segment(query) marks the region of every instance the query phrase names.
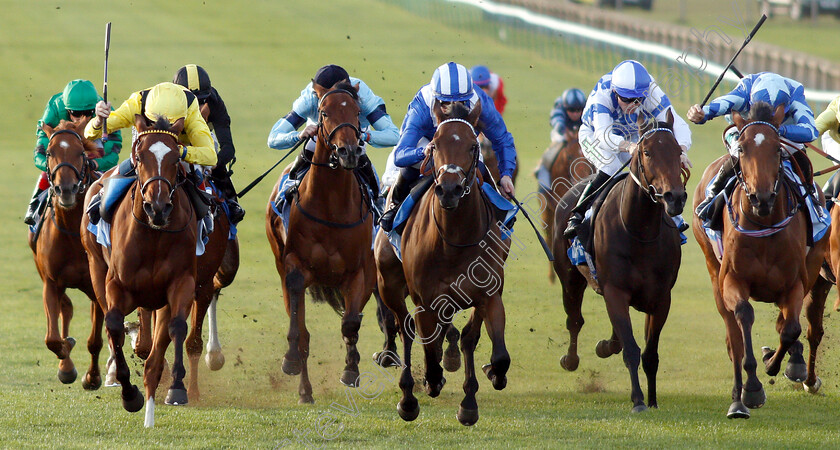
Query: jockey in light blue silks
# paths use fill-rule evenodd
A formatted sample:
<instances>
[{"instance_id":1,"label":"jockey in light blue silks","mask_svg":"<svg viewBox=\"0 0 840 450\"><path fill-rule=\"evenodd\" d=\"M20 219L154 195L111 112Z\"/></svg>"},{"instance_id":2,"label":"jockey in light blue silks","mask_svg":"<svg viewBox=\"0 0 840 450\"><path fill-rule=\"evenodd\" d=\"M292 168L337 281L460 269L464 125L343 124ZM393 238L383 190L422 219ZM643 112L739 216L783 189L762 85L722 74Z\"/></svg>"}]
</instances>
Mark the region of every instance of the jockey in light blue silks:
<instances>
[{"instance_id":1,"label":"jockey in light blue silks","mask_svg":"<svg viewBox=\"0 0 840 450\"><path fill-rule=\"evenodd\" d=\"M622 168L623 164L630 159L640 138L637 121L640 114L663 122L667 120L667 111L671 110L674 118L673 133L682 150L681 160L684 167L692 166L686 153L691 145L691 133L687 124L675 111L669 99L641 63L633 60L627 60L620 63L609 73L600 78L590 95L584 108L582 124L579 133L579 140L583 154L595 167L598 171L584 189L573 210L564 234L568 240L576 236L577 230L592 199L588 198Z\"/></svg>"},{"instance_id":2,"label":"jockey in light blue silks","mask_svg":"<svg viewBox=\"0 0 840 450\"><path fill-rule=\"evenodd\" d=\"M358 100L361 113L359 119L362 132L360 140L362 146L368 143L375 147L390 147L396 144L399 137L399 131L388 114L383 99L379 97L360 79L349 76L345 69L336 65L327 65L319 69L312 81L306 86L288 114L276 122L268 136L268 147L280 150L290 148L303 139L316 136L319 116L318 107L319 101L312 85L317 84L328 89L340 82L349 82L351 86L358 88ZM359 168L362 175L370 186L374 197L378 196L379 189L375 170L366 153L361 156ZM298 156L290 169L289 177L296 180L308 167L315 149L315 144L312 140L305 148L306 157ZM307 121L307 126L300 132L295 131Z\"/></svg>"},{"instance_id":3,"label":"jockey in light blue silks","mask_svg":"<svg viewBox=\"0 0 840 450\"><path fill-rule=\"evenodd\" d=\"M695 104L688 111L687 118L697 124L702 124L711 119L735 111L746 114L756 102L767 102L773 109L784 104L785 118L778 130L784 148L787 152L782 152L783 157L793 156L807 179L801 181L810 186L811 166L805 153L803 144L815 140L818 136L813 113L806 101L802 84L794 80L769 72L762 72L744 77L733 91L713 100L705 107ZM709 189L711 193L695 210L702 220L707 219L701 213L717 194L721 192L731 177L735 175L735 166L738 156L738 142L739 132L736 127L731 127L725 133L724 140L732 157L725 161Z\"/></svg>"},{"instance_id":4,"label":"jockey in light blue silks","mask_svg":"<svg viewBox=\"0 0 840 450\"><path fill-rule=\"evenodd\" d=\"M383 230L390 231L399 206L408 194L412 183L420 177L420 166L428 151L427 143L431 141L436 131L438 123L432 112L436 102L441 104L445 111L454 103L463 103L470 111L480 104L481 110L479 127L475 131L484 133L491 143L498 160L501 190L506 196L514 195L514 188L511 178L516 166L516 152L513 138L489 96L482 89L474 89L469 71L462 65L450 62L435 69L430 83L421 87L409 105L408 110L400 130L400 138L394 150L394 161L400 172L392 188L391 204L383 216L380 224ZM478 166L487 180L489 176L482 162Z\"/></svg>"}]
</instances>

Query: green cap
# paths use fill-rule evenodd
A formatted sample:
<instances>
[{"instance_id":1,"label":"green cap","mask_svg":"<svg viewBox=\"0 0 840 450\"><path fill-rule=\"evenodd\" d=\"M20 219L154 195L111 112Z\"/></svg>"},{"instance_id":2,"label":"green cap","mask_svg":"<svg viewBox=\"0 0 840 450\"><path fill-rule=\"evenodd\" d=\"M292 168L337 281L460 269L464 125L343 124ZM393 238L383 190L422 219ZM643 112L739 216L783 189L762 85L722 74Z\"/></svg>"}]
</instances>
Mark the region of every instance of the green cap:
<instances>
[{"instance_id":1,"label":"green cap","mask_svg":"<svg viewBox=\"0 0 840 450\"><path fill-rule=\"evenodd\" d=\"M88 80L77 79L68 83L64 89L62 98L66 109L69 110L82 111L94 109L98 101L99 97L94 85Z\"/></svg>"}]
</instances>

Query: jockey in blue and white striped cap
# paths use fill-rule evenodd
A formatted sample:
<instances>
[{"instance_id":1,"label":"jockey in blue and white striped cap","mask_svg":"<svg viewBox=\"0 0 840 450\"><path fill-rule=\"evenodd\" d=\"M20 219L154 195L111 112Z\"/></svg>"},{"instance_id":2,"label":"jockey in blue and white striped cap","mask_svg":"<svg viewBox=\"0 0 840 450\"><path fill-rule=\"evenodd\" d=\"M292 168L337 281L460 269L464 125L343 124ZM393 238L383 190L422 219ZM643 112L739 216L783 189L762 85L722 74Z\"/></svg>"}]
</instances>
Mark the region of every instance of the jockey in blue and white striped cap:
<instances>
[{"instance_id":1,"label":"jockey in blue and white striped cap","mask_svg":"<svg viewBox=\"0 0 840 450\"><path fill-rule=\"evenodd\" d=\"M617 65L612 72L612 88L617 95L626 99L644 98L648 96L652 79L648 72L641 63L634 60L627 60Z\"/></svg>"},{"instance_id":2,"label":"jockey in blue and white striped cap","mask_svg":"<svg viewBox=\"0 0 840 450\"><path fill-rule=\"evenodd\" d=\"M516 166L516 151L512 135L508 131L502 117L495 108L492 100L482 89L475 89L469 71L462 65L451 61L440 66L435 70L430 83L421 87L410 103L400 130L400 138L393 151L395 165L399 168L400 174L393 186L392 203L379 223L385 231L389 231L397 208L407 195L412 183L420 177L419 166L425 157L426 144L432 140L438 126L437 119L433 113L435 102L447 103L460 102L471 110L481 105L480 122L481 127L475 128L477 133L483 132L490 141L498 159L500 178L499 182L505 194L514 194L511 176Z\"/></svg>"}]
</instances>

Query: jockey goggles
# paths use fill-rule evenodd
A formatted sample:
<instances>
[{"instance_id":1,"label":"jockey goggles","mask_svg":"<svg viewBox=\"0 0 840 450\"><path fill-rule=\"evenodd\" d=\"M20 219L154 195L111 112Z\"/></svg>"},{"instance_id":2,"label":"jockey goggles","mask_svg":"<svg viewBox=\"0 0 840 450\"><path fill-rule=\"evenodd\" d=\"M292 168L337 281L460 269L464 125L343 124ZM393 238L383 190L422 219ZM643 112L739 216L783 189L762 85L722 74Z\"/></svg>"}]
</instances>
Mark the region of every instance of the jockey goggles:
<instances>
[{"instance_id":1,"label":"jockey goggles","mask_svg":"<svg viewBox=\"0 0 840 450\"><path fill-rule=\"evenodd\" d=\"M642 103L644 99L644 97L632 97L630 98L624 97L616 93L616 95L618 99L625 103L631 104L634 103Z\"/></svg>"},{"instance_id":2,"label":"jockey goggles","mask_svg":"<svg viewBox=\"0 0 840 450\"><path fill-rule=\"evenodd\" d=\"M71 116L80 117L82 116L91 117L95 114L93 109L85 110L74 110L68 109L67 111Z\"/></svg>"}]
</instances>

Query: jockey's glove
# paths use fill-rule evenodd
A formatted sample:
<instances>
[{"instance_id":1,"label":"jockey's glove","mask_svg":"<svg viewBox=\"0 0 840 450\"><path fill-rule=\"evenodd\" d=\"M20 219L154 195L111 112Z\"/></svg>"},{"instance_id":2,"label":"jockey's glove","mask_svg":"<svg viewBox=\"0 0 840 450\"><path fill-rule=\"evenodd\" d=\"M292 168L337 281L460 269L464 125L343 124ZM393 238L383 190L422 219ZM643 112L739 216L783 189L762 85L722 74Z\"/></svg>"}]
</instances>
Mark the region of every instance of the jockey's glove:
<instances>
[{"instance_id":1,"label":"jockey's glove","mask_svg":"<svg viewBox=\"0 0 840 450\"><path fill-rule=\"evenodd\" d=\"M693 167L693 165L690 160L685 149L683 149L681 155L680 154L680 159L682 167L687 169Z\"/></svg>"}]
</instances>

